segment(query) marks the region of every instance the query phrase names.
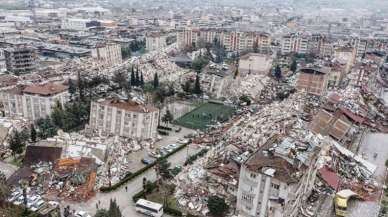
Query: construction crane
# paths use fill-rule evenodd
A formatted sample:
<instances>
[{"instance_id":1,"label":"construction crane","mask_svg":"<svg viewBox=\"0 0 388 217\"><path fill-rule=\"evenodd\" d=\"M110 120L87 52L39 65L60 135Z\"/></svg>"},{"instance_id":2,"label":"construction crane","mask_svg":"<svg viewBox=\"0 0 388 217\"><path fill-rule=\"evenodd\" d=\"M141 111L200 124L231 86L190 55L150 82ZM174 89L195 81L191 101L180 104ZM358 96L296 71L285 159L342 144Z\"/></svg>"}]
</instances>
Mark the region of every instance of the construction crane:
<instances>
[{"instance_id":1,"label":"construction crane","mask_svg":"<svg viewBox=\"0 0 388 217\"><path fill-rule=\"evenodd\" d=\"M32 20L34 25L38 24L37 23L36 14L35 6L36 8L35 1L36 0L29 0L28 5L29 8L32 14Z\"/></svg>"}]
</instances>

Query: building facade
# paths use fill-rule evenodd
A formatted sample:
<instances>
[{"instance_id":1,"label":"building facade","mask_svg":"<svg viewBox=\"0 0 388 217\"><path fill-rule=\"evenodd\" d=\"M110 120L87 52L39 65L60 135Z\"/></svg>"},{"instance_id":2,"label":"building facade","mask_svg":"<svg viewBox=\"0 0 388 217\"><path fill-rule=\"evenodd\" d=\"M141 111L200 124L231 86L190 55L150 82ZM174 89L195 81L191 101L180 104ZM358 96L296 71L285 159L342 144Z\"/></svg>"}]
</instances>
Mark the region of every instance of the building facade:
<instances>
[{"instance_id":1,"label":"building facade","mask_svg":"<svg viewBox=\"0 0 388 217\"><path fill-rule=\"evenodd\" d=\"M248 158L241 166L238 187L236 209L239 217L297 217L303 205L303 200L305 200L305 195L309 195L314 186L317 171L316 160L317 149L313 148L309 149L303 154L304 158L300 158L289 154L289 144L293 143L292 139L287 138L275 146L266 144Z\"/></svg>"},{"instance_id":2,"label":"building facade","mask_svg":"<svg viewBox=\"0 0 388 217\"><path fill-rule=\"evenodd\" d=\"M0 73L4 73L3 72L7 71L6 63L5 59L4 50L2 49L0 49Z\"/></svg>"},{"instance_id":3,"label":"building facade","mask_svg":"<svg viewBox=\"0 0 388 217\"><path fill-rule=\"evenodd\" d=\"M283 37L281 41L281 53L284 54L295 53L300 54L304 54L308 53L309 42L309 38L303 35L299 34L291 34Z\"/></svg>"},{"instance_id":4,"label":"building facade","mask_svg":"<svg viewBox=\"0 0 388 217\"><path fill-rule=\"evenodd\" d=\"M177 31L177 40L178 48L183 49L189 47L194 47L198 46L202 43L212 43L216 40L229 51L236 51L254 50L266 52L270 50L271 38L269 34L261 32L248 32L232 30L220 29L196 28L185 28Z\"/></svg>"},{"instance_id":5,"label":"building facade","mask_svg":"<svg viewBox=\"0 0 388 217\"><path fill-rule=\"evenodd\" d=\"M98 62L107 66L114 66L122 63L122 58L121 47L119 44L111 43L105 43L101 44L101 43L95 46L92 50L92 57L98 60Z\"/></svg>"},{"instance_id":6,"label":"building facade","mask_svg":"<svg viewBox=\"0 0 388 217\"><path fill-rule=\"evenodd\" d=\"M110 135L115 135L129 138L146 139L156 138L157 134L157 129L159 117L159 111L157 108L143 105L133 102L129 102L113 99L104 99L92 102L91 107L90 121L89 123L91 128Z\"/></svg>"},{"instance_id":7,"label":"building facade","mask_svg":"<svg viewBox=\"0 0 388 217\"><path fill-rule=\"evenodd\" d=\"M299 74L297 80L296 89L301 91L305 91L310 94L321 96L326 93L328 85L329 77L328 69L308 68L304 68L299 71Z\"/></svg>"},{"instance_id":8,"label":"building facade","mask_svg":"<svg viewBox=\"0 0 388 217\"><path fill-rule=\"evenodd\" d=\"M148 51L152 51L162 49L166 47L167 47L166 39L166 35L163 35L159 33L153 33L146 36L146 50Z\"/></svg>"},{"instance_id":9,"label":"building facade","mask_svg":"<svg viewBox=\"0 0 388 217\"><path fill-rule=\"evenodd\" d=\"M4 112L6 116L11 117L22 117L34 121L49 116L57 102L58 102L63 106L69 99L68 87L60 84L46 83L47 84L33 85L22 87L16 87L12 89L0 92L0 100L4 107Z\"/></svg>"},{"instance_id":10,"label":"building facade","mask_svg":"<svg viewBox=\"0 0 388 217\"><path fill-rule=\"evenodd\" d=\"M4 49L4 54L6 65L7 70L11 72L16 74L25 73L32 71L37 68L37 62L36 51L33 47L26 46L22 45L24 46L20 46L12 47Z\"/></svg>"}]
</instances>

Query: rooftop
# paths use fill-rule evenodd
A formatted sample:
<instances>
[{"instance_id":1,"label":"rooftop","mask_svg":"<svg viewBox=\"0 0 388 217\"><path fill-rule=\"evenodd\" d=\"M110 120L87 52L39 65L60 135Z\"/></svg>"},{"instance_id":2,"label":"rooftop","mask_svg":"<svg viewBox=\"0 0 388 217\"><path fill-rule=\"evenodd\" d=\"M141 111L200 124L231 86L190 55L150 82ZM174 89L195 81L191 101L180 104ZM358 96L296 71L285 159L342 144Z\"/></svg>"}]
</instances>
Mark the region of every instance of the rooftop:
<instances>
[{"instance_id":1,"label":"rooftop","mask_svg":"<svg viewBox=\"0 0 388 217\"><path fill-rule=\"evenodd\" d=\"M150 106L148 106L134 102L135 101L128 101L112 99L107 99L103 100L97 101L98 103L114 107L128 111L143 113L146 113L158 111L158 109L154 107Z\"/></svg>"},{"instance_id":2,"label":"rooftop","mask_svg":"<svg viewBox=\"0 0 388 217\"><path fill-rule=\"evenodd\" d=\"M43 96L47 96L56 94L61 93L67 91L68 88L69 87L61 84L47 83L46 84L42 84L27 86L23 91L23 93L30 94L35 94Z\"/></svg>"}]
</instances>

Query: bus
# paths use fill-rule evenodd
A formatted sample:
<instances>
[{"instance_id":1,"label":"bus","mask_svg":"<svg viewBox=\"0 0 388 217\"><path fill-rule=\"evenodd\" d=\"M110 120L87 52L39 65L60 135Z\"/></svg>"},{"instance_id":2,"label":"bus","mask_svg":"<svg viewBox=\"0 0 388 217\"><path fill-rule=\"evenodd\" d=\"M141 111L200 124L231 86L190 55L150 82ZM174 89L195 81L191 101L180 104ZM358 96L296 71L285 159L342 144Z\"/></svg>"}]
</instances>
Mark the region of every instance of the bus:
<instances>
[{"instance_id":1,"label":"bus","mask_svg":"<svg viewBox=\"0 0 388 217\"><path fill-rule=\"evenodd\" d=\"M161 204L149 201L143 199L139 199L136 203L136 211L144 214L150 216L157 217L161 217L163 214L163 207Z\"/></svg>"}]
</instances>

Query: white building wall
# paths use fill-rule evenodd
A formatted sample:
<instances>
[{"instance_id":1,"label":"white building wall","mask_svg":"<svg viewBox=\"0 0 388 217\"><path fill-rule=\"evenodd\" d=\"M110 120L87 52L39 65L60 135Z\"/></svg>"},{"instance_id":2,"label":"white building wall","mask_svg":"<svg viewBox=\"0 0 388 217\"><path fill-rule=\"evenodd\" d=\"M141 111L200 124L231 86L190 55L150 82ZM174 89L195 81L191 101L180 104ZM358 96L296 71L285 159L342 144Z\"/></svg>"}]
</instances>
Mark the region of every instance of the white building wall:
<instances>
[{"instance_id":1,"label":"white building wall","mask_svg":"<svg viewBox=\"0 0 388 217\"><path fill-rule=\"evenodd\" d=\"M91 129L95 129L108 134L131 138L146 139L155 138L157 134L157 125L158 123L159 111L155 111L144 113L125 110L114 107L115 106L104 105L97 102L92 102L91 108L90 125Z\"/></svg>"}]
</instances>

